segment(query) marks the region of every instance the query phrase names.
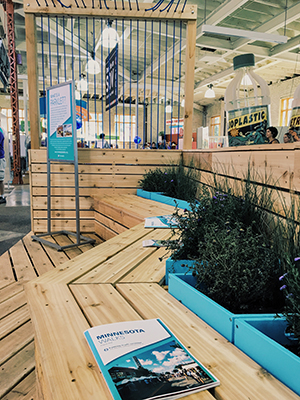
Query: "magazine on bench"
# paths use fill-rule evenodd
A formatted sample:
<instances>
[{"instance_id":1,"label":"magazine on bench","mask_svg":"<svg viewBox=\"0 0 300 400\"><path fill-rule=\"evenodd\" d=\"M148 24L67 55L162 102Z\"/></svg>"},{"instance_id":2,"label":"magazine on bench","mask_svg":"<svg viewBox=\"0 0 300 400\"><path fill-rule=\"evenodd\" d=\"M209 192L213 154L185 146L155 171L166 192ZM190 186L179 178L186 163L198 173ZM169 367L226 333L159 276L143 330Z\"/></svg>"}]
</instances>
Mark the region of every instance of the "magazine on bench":
<instances>
[{"instance_id":1,"label":"magazine on bench","mask_svg":"<svg viewBox=\"0 0 300 400\"><path fill-rule=\"evenodd\" d=\"M160 319L151 319L126 322L122 322L97 326L86 330L84 334L91 349L97 363L115 400L140 400L177 399L207 389L217 386L220 382L202 365L194 358L172 333Z\"/></svg>"},{"instance_id":2,"label":"magazine on bench","mask_svg":"<svg viewBox=\"0 0 300 400\"><path fill-rule=\"evenodd\" d=\"M145 218L145 228L168 228L175 227L179 224L178 223L177 219L172 215L165 215L161 216L157 216Z\"/></svg>"},{"instance_id":3,"label":"magazine on bench","mask_svg":"<svg viewBox=\"0 0 300 400\"><path fill-rule=\"evenodd\" d=\"M169 245L171 241L169 240L150 239L149 239L147 240L142 241L143 247L165 247Z\"/></svg>"}]
</instances>

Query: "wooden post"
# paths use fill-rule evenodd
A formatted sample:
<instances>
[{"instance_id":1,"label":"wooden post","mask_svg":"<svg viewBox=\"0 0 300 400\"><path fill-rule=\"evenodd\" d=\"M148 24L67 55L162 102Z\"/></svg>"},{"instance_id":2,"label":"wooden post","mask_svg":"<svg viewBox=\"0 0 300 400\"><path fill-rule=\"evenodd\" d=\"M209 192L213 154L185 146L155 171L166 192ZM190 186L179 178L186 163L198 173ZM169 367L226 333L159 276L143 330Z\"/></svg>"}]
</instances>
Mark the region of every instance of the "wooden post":
<instances>
[{"instance_id":1,"label":"wooden post","mask_svg":"<svg viewBox=\"0 0 300 400\"><path fill-rule=\"evenodd\" d=\"M196 27L197 29L196 21L188 21L187 25L186 42L186 54L185 77L185 102L184 125L183 149L187 150L192 148L192 128L193 110L194 88L194 79L195 59L196 37Z\"/></svg>"},{"instance_id":2,"label":"wooden post","mask_svg":"<svg viewBox=\"0 0 300 400\"><path fill-rule=\"evenodd\" d=\"M40 128L39 105L38 75L37 58L37 46L36 31L35 16L32 14L25 14L26 43L27 55L28 88L30 103L29 101L29 118L30 122L31 142L31 149L39 149L40 145Z\"/></svg>"}]
</instances>

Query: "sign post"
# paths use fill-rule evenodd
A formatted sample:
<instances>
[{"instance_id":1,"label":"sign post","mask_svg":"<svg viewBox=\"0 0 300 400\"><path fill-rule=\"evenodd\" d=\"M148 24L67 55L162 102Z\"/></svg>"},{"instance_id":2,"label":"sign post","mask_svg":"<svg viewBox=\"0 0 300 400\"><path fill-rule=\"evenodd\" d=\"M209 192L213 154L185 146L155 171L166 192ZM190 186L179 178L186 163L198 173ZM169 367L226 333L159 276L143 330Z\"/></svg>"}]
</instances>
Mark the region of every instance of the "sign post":
<instances>
[{"instance_id":1,"label":"sign post","mask_svg":"<svg viewBox=\"0 0 300 400\"><path fill-rule=\"evenodd\" d=\"M64 83L47 88L47 233L32 236L32 240L41 242L55 248L59 251L72 247L88 243L94 243L94 240L80 235L79 197L78 172L78 153L76 135L76 117L74 81L69 81ZM51 161L69 163L74 165L75 195L76 217L76 233L64 230L55 232L51 232ZM42 238L42 237L56 234L63 234L76 236L76 243L64 246L59 245Z\"/></svg>"}]
</instances>

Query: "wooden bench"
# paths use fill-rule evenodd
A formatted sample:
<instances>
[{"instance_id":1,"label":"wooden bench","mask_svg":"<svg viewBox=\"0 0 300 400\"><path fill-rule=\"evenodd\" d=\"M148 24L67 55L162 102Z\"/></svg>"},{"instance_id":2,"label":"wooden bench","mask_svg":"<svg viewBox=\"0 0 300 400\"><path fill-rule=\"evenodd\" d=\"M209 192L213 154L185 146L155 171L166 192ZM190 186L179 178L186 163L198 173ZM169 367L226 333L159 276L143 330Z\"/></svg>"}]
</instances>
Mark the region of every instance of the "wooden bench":
<instances>
[{"instance_id":1,"label":"wooden bench","mask_svg":"<svg viewBox=\"0 0 300 400\"><path fill-rule=\"evenodd\" d=\"M0 355L0 365L1 369L0 380L0 398L7 400L15 399L19 396L28 399L36 398L34 343L33 342L33 329L23 289L24 283L55 269L67 262L95 247L89 244L59 252L52 248L31 240L32 231L0 257L0 338L1 342ZM122 230L114 230L114 236L120 231L126 230L142 221L149 215L160 215L161 211L169 213L173 211L172 207L161 207L158 203L147 200L141 199L139 208L136 204L137 215L130 207L130 197L123 198L119 194L117 203L126 204L118 209L113 200L114 196L104 196L101 200L101 207L98 212L106 215L106 220L122 226ZM131 278L133 283L136 279L144 279L149 282L152 278L158 281L163 279L164 272L162 262L156 266L156 274L152 271L152 276L149 268L150 277L143 271L136 268L135 272L136 276ZM71 243L76 239L72 236L54 235L46 238L63 246ZM95 245L102 243L104 239L109 238L112 230L109 226L107 229L108 235L104 234L101 239L97 234L84 234L96 240ZM122 275L122 266L123 260L120 260L120 274ZM158 262L149 257L149 263ZM133 204L136 197L132 195L131 200ZM161 230L161 239L165 236ZM104 227L101 232L106 232ZM90 279L87 275L84 279Z\"/></svg>"},{"instance_id":2,"label":"wooden bench","mask_svg":"<svg viewBox=\"0 0 300 400\"><path fill-rule=\"evenodd\" d=\"M167 237L170 231L158 229L145 229L142 223L103 243L99 246L65 263L58 269L49 272L26 284L26 292L34 326L38 383L41 398L54 400L77 399L92 399L99 398L103 400L112 398L101 373L85 340L83 332L91 326L120 321L154 318L160 318L190 350L192 354L196 357L221 380L221 385L210 392L206 391L190 396L189 399L218 400L239 400L244 399L263 400L270 399L285 400L300 399L297 395L272 376L206 324L170 295L159 284L164 276L164 264L157 259L163 249L142 248L142 240Z\"/></svg>"},{"instance_id":3,"label":"wooden bench","mask_svg":"<svg viewBox=\"0 0 300 400\"><path fill-rule=\"evenodd\" d=\"M107 240L142 222L147 217L162 215L167 215L173 213L174 207L147 199L133 195L123 194L119 194L116 196L107 195L103 194L103 195L94 196L94 215L95 225L94 232L104 239Z\"/></svg>"}]
</instances>

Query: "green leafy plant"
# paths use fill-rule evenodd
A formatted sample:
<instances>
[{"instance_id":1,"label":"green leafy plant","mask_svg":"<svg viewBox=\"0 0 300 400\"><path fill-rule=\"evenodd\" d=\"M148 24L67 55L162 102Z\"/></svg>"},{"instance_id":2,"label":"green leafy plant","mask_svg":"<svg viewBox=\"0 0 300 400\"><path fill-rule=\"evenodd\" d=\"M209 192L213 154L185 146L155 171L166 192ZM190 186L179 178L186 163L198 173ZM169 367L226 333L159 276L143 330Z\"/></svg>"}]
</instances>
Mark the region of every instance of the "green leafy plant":
<instances>
[{"instance_id":1,"label":"green leafy plant","mask_svg":"<svg viewBox=\"0 0 300 400\"><path fill-rule=\"evenodd\" d=\"M278 274L282 274L284 264L279 260L282 248L282 223L279 216L272 212L276 191L268 186L259 186L253 182L249 173L238 189L216 183L216 188L202 187L198 194L199 205L195 202L191 203L190 210L176 210L174 216L178 221L178 227L172 231L176 240L170 242L168 247L174 260L187 259L195 260L193 271L197 278L199 289L213 299L233 312L278 312L282 310L284 305L284 297L279 290Z\"/></svg>"},{"instance_id":2,"label":"green leafy plant","mask_svg":"<svg viewBox=\"0 0 300 400\"><path fill-rule=\"evenodd\" d=\"M139 182L140 187L145 191L159 192L167 196L188 201L194 201L197 190L197 183L195 173L192 165L189 167L184 167L181 161L178 165L173 164L169 166L154 169L147 171Z\"/></svg>"},{"instance_id":3,"label":"green leafy plant","mask_svg":"<svg viewBox=\"0 0 300 400\"><path fill-rule=\"evenodd\" d=\"M284 314L289 324L289 329L290 333L295 340L298 341L298 355L300 355L300 257L296 257L295 259L288 259L287 272L280 276L279 280L281 284L280 290L282 291L285 296L285 305Z\"/></svg>"}]
</instances>

